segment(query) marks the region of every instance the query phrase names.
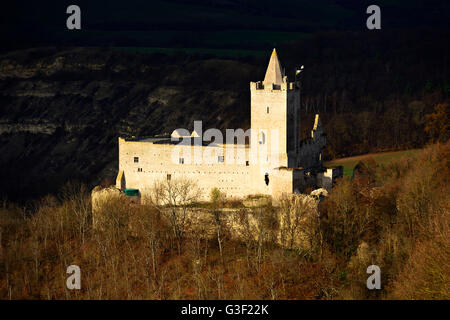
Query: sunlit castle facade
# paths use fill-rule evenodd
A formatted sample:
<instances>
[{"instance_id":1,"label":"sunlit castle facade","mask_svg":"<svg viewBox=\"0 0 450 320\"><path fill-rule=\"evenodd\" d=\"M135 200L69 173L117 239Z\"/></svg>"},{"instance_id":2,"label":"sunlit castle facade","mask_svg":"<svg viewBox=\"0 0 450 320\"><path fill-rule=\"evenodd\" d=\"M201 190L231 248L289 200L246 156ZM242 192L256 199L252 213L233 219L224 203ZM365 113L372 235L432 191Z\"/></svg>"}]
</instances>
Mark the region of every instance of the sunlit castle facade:
<instances>
[{"instance_id":1,"label":"sunlit castle facade","mask_svg":"<svg viewBox=\"0 0 450 320\"><path fill-rule=\"evenodd\" d=\"M251 99L251 128L245 132L241 129L227 129L224 138L219 130L209 129L204 132L200 121L194 123L194 130L176 129L170 137L160 137L130 140L119 138L119 171L116 181L116 187L122 189L137 189L144 198L158 181L165 180L188 179L194 181L205 201L209 196L211 189L216 188L228 197L244 197L250 195L263 194L278 198L284 193L302 192L309 187L315 188L320 187L330 189L334 178L342 176L341 168L324 168L322 158L323 150L326 144L326 138L318 115L316 115L310 139L300 140L300 89L296 82L290 82L283 73L275 48L270 58L264 80L250 83Z\"/></svg>"}]
</instances>

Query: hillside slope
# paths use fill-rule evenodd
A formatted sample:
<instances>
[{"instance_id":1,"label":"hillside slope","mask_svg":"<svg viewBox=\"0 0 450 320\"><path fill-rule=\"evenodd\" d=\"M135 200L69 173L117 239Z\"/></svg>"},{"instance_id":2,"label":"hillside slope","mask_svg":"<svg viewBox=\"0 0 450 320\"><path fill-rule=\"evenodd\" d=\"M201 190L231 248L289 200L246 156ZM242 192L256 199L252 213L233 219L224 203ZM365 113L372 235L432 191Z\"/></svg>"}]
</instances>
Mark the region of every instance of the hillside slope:
<instances>
[{"instance_id":1,"label":"hillside slope","mask_svg":"<svg viewBox=\"0 0 450 320\"><path fill-rule=\"evenodd\" d=\"M205 126L224 127L239 127L248 125L249 115L249 99L248 84L254 68L246 63L228 60L193 60L157 55L135 55L95 49L74 49L63 51L51 49L40 49L13 53L2 57L0 64L0 166L2 170L0 192L22 198L54 191L68 178L94 183L103 177L115 178L117 163L117 137L145 136L170 132L178 127L191 128L194 119L203 119ZM238 72L241 77L235 79L233 72Z\"/></svg>"}]
</instances>

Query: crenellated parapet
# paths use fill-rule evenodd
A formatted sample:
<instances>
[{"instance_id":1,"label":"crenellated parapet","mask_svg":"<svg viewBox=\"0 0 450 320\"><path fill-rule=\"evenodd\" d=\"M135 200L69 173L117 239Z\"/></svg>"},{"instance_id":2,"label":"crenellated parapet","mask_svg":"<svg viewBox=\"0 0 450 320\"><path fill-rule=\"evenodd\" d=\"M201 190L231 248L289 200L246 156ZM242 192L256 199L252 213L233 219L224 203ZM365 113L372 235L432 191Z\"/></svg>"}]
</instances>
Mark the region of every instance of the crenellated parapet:
<instances>
[{"instance_id":1,"label":"crenellated parapet","mask_svg":"<svg viewBox=\"0 0 450 320\"><path fill-rule=\"evenodd\" d=\"M255 91L259 90L260 91L294 91L299 88L297 87L295 82L288 82L288 81L287 77L283 77L285 78L285 82L279 84L273 83L268 84L264 84L263 81L254 82L250 82L250 90Z\"/></svg>"}]
</instances>

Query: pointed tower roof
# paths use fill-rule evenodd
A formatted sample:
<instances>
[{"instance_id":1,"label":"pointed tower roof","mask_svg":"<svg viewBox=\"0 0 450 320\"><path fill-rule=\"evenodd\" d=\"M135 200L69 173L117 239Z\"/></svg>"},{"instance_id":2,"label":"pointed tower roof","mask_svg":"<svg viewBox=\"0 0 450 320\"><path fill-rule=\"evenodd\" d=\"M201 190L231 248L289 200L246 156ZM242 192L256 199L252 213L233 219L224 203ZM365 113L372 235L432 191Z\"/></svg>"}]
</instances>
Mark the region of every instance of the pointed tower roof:
<instances>
[{"instance_id":1,"label":"pointed tower roof","mask_svg":"<svg viewBox=\"0 0 450 320\"><path fill-rule=\"evenodd\" d=\"M266 85L275 84L279 85L283 82L283 78L281 70L281 66L277 55L276 49L274 47L268 66L263 83Z\"/></svg>"}]
</instances>

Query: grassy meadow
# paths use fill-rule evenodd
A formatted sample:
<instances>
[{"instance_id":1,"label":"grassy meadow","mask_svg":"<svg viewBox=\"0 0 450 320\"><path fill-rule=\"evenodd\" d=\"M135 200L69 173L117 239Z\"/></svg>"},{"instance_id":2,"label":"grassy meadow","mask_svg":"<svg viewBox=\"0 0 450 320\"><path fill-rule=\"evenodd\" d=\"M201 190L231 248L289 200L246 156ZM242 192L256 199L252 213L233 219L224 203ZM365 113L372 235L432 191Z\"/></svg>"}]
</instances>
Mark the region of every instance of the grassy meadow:
<instances>
[{"instance_id":1,"label":"grassy meadow","mask_svg":"<svg viewBox=\"0 0 450 320\"><path fill-rule=\"evenodd\" d=\"M423 149L413 149L411 150L398 151L388 152L372 153L368 154L332 160L324 163L327 166L344 166L344 176L351 177L353 174L353 168L357 165L359 161L366 160L372 157L378 165L382 165L384 166L398 161L402 159L406 156L413 156L419 154Z\"/></svg>"}]
</instances>

